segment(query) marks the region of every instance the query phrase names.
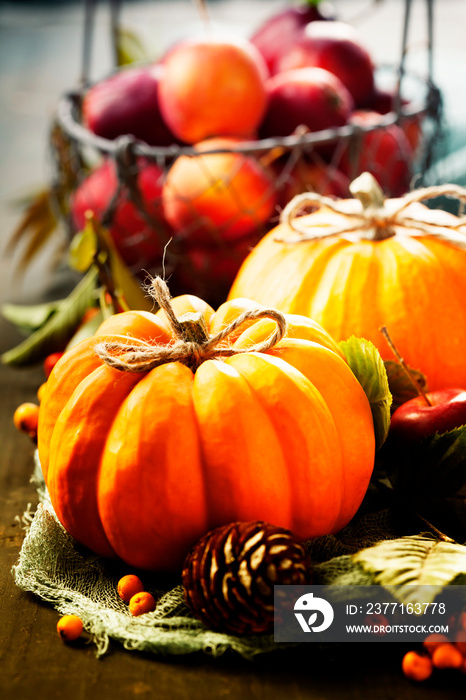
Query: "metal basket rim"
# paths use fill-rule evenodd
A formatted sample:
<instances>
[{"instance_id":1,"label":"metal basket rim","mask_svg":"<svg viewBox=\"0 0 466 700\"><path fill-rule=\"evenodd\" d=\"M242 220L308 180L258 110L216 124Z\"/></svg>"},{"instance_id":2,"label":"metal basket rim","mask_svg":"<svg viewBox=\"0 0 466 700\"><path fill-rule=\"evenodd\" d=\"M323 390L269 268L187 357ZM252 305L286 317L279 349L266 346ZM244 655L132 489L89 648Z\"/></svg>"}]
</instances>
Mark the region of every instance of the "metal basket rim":
<instances>
[{"instance_id":1,"label":"metal basket rim","mask_svg":"<svg viewBox=\"0 0 466 700\"><path fill-rule=\"evenodd\" d=\"M274 148L282 148L286 150L302 147L311 147L322 144L327 144L337 140L347 140L359 134L384 129L412 117L424 115L428 116L430 112L430 95L438 90L430 80L408 73L404 77L413 77L422 83L427 92L421 103L404 105L400 104L399 109L380 116L380 120L377 124L361 125L348 124L314 132L294 133L287 136L240 140L234 147L225 147L209 149L203 149L202 153L229 153L257 154L267 152ZM169 146L152 146L130 134L122 135L114 139L109 139L95 134L79 121L78 113L84 93L89 89L89 85L66 92L59 98L56 111L56 119L66 135L82 145L91 147L103 154L114 156L124 148L130 147L134 155L157 161L170 161L181 155L198 156L199 152L194 145L173 144Z\"/></svg>"}]
</instances>

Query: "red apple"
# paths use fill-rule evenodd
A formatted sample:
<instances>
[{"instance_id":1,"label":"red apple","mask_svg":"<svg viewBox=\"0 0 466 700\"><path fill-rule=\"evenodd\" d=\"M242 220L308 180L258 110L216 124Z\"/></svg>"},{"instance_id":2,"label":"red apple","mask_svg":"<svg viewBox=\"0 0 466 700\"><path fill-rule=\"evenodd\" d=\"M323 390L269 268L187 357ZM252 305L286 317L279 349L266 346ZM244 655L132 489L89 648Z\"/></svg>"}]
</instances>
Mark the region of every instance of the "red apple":
<instances>
[{"instance_id":1,"label":"red apple","mask_svg":"<svg viewBox=\"0 0 466 700\"><path fill-rule=\"evenodd\" d=\"M163 120L159 108L158 87L163 68L160 63L150 66L125 69L93 86L86 93L83 100L83 122L93 133L108 139L114 139L121 135L131 134L151 145L167 146L177 141Z\"/></svg>"},{"instance_id":2,"label":"red apple","mask_svg":"<svg viewBox=\"0 0 466 700\"><path fill-rule=\"evenodd\" d=\"M128 192L123 187L109 230L116 247L127 264L139 272L142 267L149 267L159 262L163 254L164 246L171 236L171 232L162 212L161 197L163 172L157 165L140 159L138 163L139 169L137 183L148 218L130 198ZM115 165L112 160L105 160L84 179L75 192L71 204L71 215L73 226L77 232L85 226L87 211L92 211L98 220L102 220L118 187L118 182Z\"/></svg>"},{"instance_id":3,"label":"red apple","mask_svg":"<svg viewBox=\"0 0 466 700\"><path fill-rule=\"evenodd\" d=\"M309 22L320 20L330 20L335 18L335 11L329 2L323 2L318 5L306 3L280 10L271 16L255 31L250 40L257 48L264 58L271 75L277 72L277 65L283 54L289 50L296 40L300 33Z\"/></svg>"},{"instance_id":4,"label":"red apple","mask_svg":"<svg viewBox=\"0 0 466 700\"><path fill-rule=\"evenodd\" d=\"M213 39L187 40L175 45L163 59L164 71L159 84L159 100L161 112L167 125L180 140L192 144L211 137L228 136L247 138L253 137L265 112L267 100L265 85L268 72L265 62L256 47L246 40L218 40Z\"/></svg>"},{"instance_id":5,"label":"red apple","mask_svg":"<svg viewBox=\"0 0 466 700\"><path fill-rule=\"evenodd\" d=\"M432 405L428 405L423 396L418 396L399 406L393 414L390 427L390 440L398 445L414 445L424 438L432 436L436 433L444 433L466 424L466 390L457 388L447 388L427 393L427 397Z\"/></svg>"},{"instance_id":6,"label":"red apple","mask_svg":"<svg viewBox=\"0 0 466 700\"><path fill-rule=\"evenodd\" d=\"M262 231L275 210L276 194L272 173L253 156L235 152L240 139L226 138L206 139L194 146L197 156L182 155L177 158L168 172L163 189L163 204L165 216L180 240L188 247L212 245L218 240L230 244L256 231ZM224 152L212 153L206 152L224 149Z\"/></svg>"},{"instance_id":7,"label":"red apple","mask_svg":"<svg viewBox=\"0 0 466 700\"><path fill-rule=\"evenodd\" d=\"M397 105L397 96L395 90L383 90L375 87L373 94L369 98L364 108L369 111L373 111L383 115L396 111ZM414 153L417 151L422 135L422 119L421 114L416 114L412 116L402 118L399 124L406 136ZM402 97L401 102L402 107L409 106L410 101Z\"/></svg>"},{"instance_id":8,"label":"red apple","mask_svg":"<svg viewBox=\"0 0 466 700\"><path fill-rule=\"evenodd\" d=\"M218 308L225 300L242 263L259 239L258 231L236 241L226 242L222 241L193 247L186 247L178 260L174 271L170 278L172 292L178 294L193 294L205 300L214 308Z\"/></svg>"},{"instance_id":9,"label":"red apple","mask_svg":"<svg viewBox=\"0 0 466 700\"><path fill-rule=\"evenodd\" d=\"M290 168L286 158L273 164L273 168L277 175L276 181L278 192L278 207L283 209L294 196L307 191L340 198L350 198L349 179L344 174L331 165L321 162L313 162L304 155Z\"/></svg>"},{"instance_id":10,"label":"red apple","mask_svg":"<svg viewBox=\"0 0 466 700\"><path fill-rule=\"evenodd\" d=\"M411 181L413 165L413 154L411 146L402 128L396 124L391 125L362 133L361 140L357 145L357 152L353 154L350 147L343 152L338 167L351 179L366 171L370 172L379 183L387 197L398 197L409 191ZM381 115L375 112L359 110L350 115L349 123L361 127L381 124Z\"/></svg>"},{"instance_id":11,"label":"red apple","mask_svg":"<svg viewBox=\"0 0 466 700\"><path fill-rule=\"evenodd\" d=\"M300 68L277 74L269 79L266 84L269 104L265 117L260 129L260 135L264 137L285 136L291 134L300 126L305 126L312 132L345 125L349 119L353 106L353 101L348 91L337 77L325 70L318 68Z\"/></svg>"},{"instance_id":12,"label":"red apple","mask_svg":"<svg viewBox=\"0 0 466 700\"><path fill-rule=\"evenodd\" d=\"M352 95L356 105L364 102L374 89L374 66L370 54L362 44L355 29L346 23L338 21L331 22L317 21L309 23L290 49L282 56L278 63L278 71L284 71L305 67L318 67L329 71L338 77Z\"/></svg>"}]
</instances>

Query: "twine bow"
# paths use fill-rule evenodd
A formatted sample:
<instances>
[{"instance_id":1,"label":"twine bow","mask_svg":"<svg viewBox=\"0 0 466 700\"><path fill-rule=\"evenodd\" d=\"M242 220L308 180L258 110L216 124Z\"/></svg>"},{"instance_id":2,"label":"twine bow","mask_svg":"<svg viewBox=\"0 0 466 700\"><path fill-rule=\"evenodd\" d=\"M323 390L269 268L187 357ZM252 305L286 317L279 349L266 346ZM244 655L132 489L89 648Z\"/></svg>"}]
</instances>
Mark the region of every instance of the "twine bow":
<instances>
[{"instance_id":1,"label":"twine bow","mask_svg":"<svg viewBox=\"0 0 466 700\"><path fill-rule=\"evenodd\" d=\"M286 243L294 243L349 234L357 232L359 239L380 240L394 236L396 226L398 234L403 234L403 228L419 231L421 235L428 235L466 249L466 215L457 216L457 222L445 224L414 218L406 213L406 209L413 204L443 196L456 198L462 204L466 203L466 189L452 184L422 188L409 193L399 200L386 200L381 189L373 176L366 171L350 184L350 192L362 203L360 212L352 212L331 198L310 192L297 195L286 205L281 214L281 223L286 224L299 235L295 237L286 236L282 238L277 236L275 240ZM335 226L313 226L302 224L296 214L306 206L324 207L345 218L345 222Z\"/></svg>"},{"instance_id":2,"label":"twine bow","mask_svg":"<svg viewBox=\"0 0 466 700\"><path fill-rule=\"evenodd\" d=\"M104 341L96 345L95 349L100 358L108 365L122 371L139 372L146 372L162 364L178 361L185 364L195 371L204 360L231 356L247 352L263 352L277 344L286 335L287 323L283 314L275 309L262 307L245 311L215 335L209 336L200 313L187 313L179 318L176 318L167 284L159 277L154 277L149 287L149 293L156 303L164 310L174 335L174 341L167 345L157 345L131 337L126 341ZM230 335L247 321L260 319L269 318L277 323L276 328L268 338L247 348L235 348L225 342Z\"/></svg>"}]
</instances>

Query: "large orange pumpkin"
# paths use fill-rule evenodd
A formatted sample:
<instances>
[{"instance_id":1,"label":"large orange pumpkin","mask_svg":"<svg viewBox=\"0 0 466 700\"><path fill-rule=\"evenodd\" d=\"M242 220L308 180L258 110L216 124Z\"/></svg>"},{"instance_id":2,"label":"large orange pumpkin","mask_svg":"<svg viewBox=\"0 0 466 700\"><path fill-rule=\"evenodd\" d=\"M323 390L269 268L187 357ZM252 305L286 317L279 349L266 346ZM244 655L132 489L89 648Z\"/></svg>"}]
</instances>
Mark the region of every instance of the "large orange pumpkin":
<instances>
[{"instance_id":1,"label":"large orange pumpkin","mask_svg":"<svg viewBox=\"0 0 466 700\"><path fill-rule=\"evenodd\" d=\"M466 200L466 191L451 185L415 191L402 199L384 200L382 193L371 176L366 173L353 183L351 189L356 198L334 201L314 195L300 195L286 208L281 224L265 236L245 260L229 293L229 299L246 296L261 303L267 303L284 312L307 315L320 323L337 341L347 339L351 334L371 340L379 350L383 359L394 359L387 342L380 332L382 326L386 327L392 340L407 363L425 374L429 388L434 390L447 386L466 387L466 220L444 211L430 209L419 201L445 194ZM309 215L292 217L307 200L319 208Z\"/></svg>"},{"instance_id":2,"label":"large orange pumpkin","mask_svg":"<svg viewBox=\"0 0 466 700\"><path fill-rule=\"evenodd\" d=\"M95 335L67 351L55 366L47 382L40 408L38 435L39 457L56 515L72 536L102 556L118 556L132 566L155 570L173 570L180 566L190 547L207 531L232 521L266 520L306 538L337 531L351 519L364 497L374 462L374 431L369 401L332 338L317 324L307 318L290 315L286 320L286 335L274 345L268 339L277 326L255 303L243 299L226 302L216 311L196 297L187 295L170 300L171 322L162 308L156 314L130 310L107 319ZM206 354L196 338L200 320L205 324L207 342L226 327L232 332ZM181 347L181 359L168 357L151 368L138 355L154 351L170 355ZM131 356L136 363L123 369L107 364L124 362ZM243 313L256 317L240 322ZM186 336L180 341L176 323Z\"/></svg>"}]
</instances>

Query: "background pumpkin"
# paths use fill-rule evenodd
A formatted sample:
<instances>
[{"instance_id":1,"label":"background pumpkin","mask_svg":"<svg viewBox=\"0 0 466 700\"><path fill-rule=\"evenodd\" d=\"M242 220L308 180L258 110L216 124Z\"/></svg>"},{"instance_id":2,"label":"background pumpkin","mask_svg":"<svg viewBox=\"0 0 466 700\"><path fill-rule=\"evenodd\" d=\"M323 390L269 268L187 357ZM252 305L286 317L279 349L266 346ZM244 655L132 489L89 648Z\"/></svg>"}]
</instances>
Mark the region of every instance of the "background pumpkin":
<instances>
[{"instance_id":1,"label":"background pumpkin","mask_svg":"<svg viewBox=\"0 0 466 700\"><path fill-rule=\"evenodd\" d=\"M466 190L449 186L418 191L398 200L384 200L382 192L368 172L353 182L351 189L357 199L333 201L312 194L297 196L284 211L284 220L308 199L318 207L318 211L281 224L264 237L244 262L230 291L229 299L246 296L260 303L267 303L286 313L303 314L316 320L338 341L353 335L371 340L379 350L383 359L393 359L393 354L379 330L384 325L407 364L425 373L430 391L449 386L466 387L466 365L464 358L466 337L466 220L444 211L430 209L413 200L449 194L466 201Z\"/></svg>"},{"instance_id":2,"label":"background pumpkin","mask_svg":"<svg viewBox=\"0 0 466 700\"><path fill-rule=\"evenodd\" d=\"M80 542L103 556L118 556L134 567L171 571L180 567L190 547L206 532L228 522L261 519L286 528L305 538L339 530L353 516L366 491L374 461L374 436L372 416L368 400L333 339L310 319L291 317L285 338L264 352L245 350L270 336L272 322L265 319L243 326L227 341L243 353L220 359L206 359L194 370L181 361L168 361L147 371L121 371L105 363L95 350L100 343L125 343L146 351L156 344L166 349L174 340L174 332L163 309L154 314L132 311L116 315L104 322L95 336L70 349L57 363L48 380L40 409L38 435L39 456L55 512L66 529ZM199 298L186 296L173 299L170 305L180 320L190 320L193 311L199 313L211 333L255 306L245 299L225 303L216 313Z\"/></svg>"}]
</instances>

